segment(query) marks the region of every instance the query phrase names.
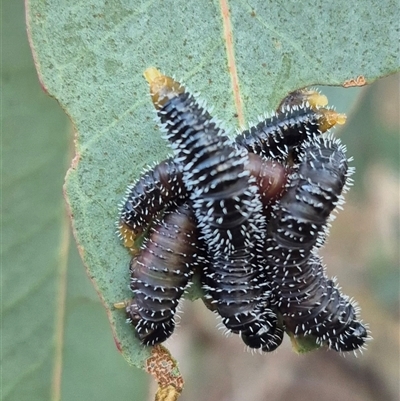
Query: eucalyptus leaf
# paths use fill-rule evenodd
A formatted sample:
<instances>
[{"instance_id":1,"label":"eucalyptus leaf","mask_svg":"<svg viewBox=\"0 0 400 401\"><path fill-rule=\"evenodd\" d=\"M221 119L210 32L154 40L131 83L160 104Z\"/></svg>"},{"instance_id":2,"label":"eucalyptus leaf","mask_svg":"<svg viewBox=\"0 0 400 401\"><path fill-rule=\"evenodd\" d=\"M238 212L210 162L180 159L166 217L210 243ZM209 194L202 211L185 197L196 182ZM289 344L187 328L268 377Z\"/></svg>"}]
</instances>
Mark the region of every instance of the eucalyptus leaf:
<instances>
[{"instance_id":1,"label":"eucalyptus leaf","mask_svg":"<svg viewBox=\"0 0 400 401\"><path fill-rule=\"evenodd\" d=\"M63 2L55 0L28 0L27 5L28 30L41 82L48 92L58 100L71 119L76 130L76 156L68 175L65 190L81 255L104 303L118 344L129 363L143 368L151 350L141 346L134 336L132 327L126 324L124 314L113 309L113 304L130 297L128 272L129 256L114 233L119 205L128 184L137 179L145 167L166 157L169 151L153 118L154 114L142 74L147 67L156 66L168 75L174 75L214 106L214 115L224 121L232 129L238 128L239 122L255 120L258 115L275 107L287 92L297 88L315 84L328 85L342 85L349 80L361 77L366 83L399 70L397 25L398 1L352 3L342 0L334 2L294 1L203 2L187 1L121 1L107 2L88 0Z\"/></svg>"}]
</instances>

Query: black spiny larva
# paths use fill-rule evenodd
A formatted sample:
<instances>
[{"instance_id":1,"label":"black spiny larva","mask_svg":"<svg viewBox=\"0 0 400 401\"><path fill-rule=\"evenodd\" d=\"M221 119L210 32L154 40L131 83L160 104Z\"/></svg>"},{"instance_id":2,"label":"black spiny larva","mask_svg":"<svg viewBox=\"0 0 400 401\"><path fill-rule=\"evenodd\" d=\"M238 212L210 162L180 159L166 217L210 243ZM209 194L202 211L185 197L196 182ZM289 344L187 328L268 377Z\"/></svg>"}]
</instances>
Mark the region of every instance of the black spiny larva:
<instances>
[{"instance_id":1,"label":"black spiny larva","mask_svg":"<svg viewBox=\"0 0 400 401\"><path fill-rule=\"evenodd\" d=\"M345 188L352 170L348 168L344 146L337 140L318 137L303 144L301 148L300 164L289 177L289 183L286 193L273 207L273 211L269 226L265 252L270 268L269 274L273 285L273 291L276 305L282 314L288 331L298 335L313 336L318 344L325 344L337 351L347 351L357 349L363 345L368 336L367 330L357 318L357 309L346 296L342 295L336 285L326 277L320 258L316 255L316 250L324 240L328 221L334 208L342 202L342 192Z\"/></svg>"},{"instance_id":2,"label":"black spiny larva","mask_svg":"<svg viewBox=\"0 0 400 401\"><path fill-rule=\"evenodd\" d=\"M245 150L234 147L223 131L209 115L184 88L181 84L168 77L162 75L155 69L147 70L145 75L149 82L152 99L172 147L176 161L183 165L183 181L189 193L191 203L196 215L199 227L205 240L210 258L210 263L204 275L206 279L204 290L216 305L216 309L227 329L240 334L243 340L248 346L269 351L276 348L282 340L282 334L278 327L277 315L269 308L269 299L268 284L260 268L263 262L262 250L265 238L265 218L262 213L262 204L255 180L245 166L248 162L248 155Z\"/></svg>"}]
</instances>

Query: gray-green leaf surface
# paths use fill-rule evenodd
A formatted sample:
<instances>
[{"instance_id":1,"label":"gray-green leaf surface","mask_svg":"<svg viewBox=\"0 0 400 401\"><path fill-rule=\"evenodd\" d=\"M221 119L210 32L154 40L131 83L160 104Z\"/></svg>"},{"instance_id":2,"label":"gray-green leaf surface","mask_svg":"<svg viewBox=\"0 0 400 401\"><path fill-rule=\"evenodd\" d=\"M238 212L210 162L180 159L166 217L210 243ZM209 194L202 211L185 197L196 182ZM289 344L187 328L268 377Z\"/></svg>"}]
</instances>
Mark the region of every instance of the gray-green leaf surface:
<instances>
[{"instance_id":1,"label":"gray-green leaf surface","mask_svg":"<svg viewBox=\"0 0 400 401\"><path fill-rule=\"evenodd\" d=\"M289 90L312 84L340 85L361 75L369 82L399 69L397 20L398 6L397 1L354 3L342 0L335 2L239 1L223 2L153 1L117 1L113 2L77 1L66 2L30 0L27 4L29 33L41 82L48 92L58 100L71 119L77 132L76 157L68 177L66 189L77 240L86 266L108 311L113 330L127 360L134 365L142 367L150 352L139 345L121 312L112 310L113 303L130 297L128 273L129 255L115 236L115 223L118 213L118 205L128 184L136 179L148 164L166 157L168 149L153 119L154 115L142 73L149 65L158 67L167 74L175 75L214 106L214 114L233 129L238 128L238 119L254 121L259 114L272 109ZM238 82L238 87L232 90L232 82Z\"/></svg>"}]
</instances>

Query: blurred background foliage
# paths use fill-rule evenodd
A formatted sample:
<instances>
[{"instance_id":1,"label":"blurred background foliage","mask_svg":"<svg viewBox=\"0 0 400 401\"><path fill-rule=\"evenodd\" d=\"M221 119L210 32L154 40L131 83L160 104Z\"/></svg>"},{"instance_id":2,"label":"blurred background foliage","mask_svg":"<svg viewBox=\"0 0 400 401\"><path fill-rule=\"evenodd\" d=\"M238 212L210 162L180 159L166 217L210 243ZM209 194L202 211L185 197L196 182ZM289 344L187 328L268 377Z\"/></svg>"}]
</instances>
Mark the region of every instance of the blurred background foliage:
<instances>
[{"instance_id":1,"label":"blurred background foliage","mask_svg":"<svg viewBox=\"0 0 400 401\"><path fill-rule=\"evenodd\" d=\"M105 311L86 274L70 232L62 196L63 178L73 155L73 130L58 104L41 91L26 38L23 2L8 0L2 2L2 241L2 366L2 396L4 400L107 400L111 399L143 401L152 399L154 385L143 371L128 366L115 347ZM328 243L323 252L329 275L336 276L344 291L359 301L364 321L369 322L374 339L363 354L356 358L352 355L343 356L322 350L303 356L294 355L287 338L277 352L270 355L254 355L245 351L240 339L234 336L226 338L216 327L218 320L199 302L184 302L181 323L167 345L179 362L186 384L181 401L252 400L284 401L321 400L397 400L399 396L399 160L399 74L379 80L369 87L359 89L323 88L331 103L350 116L347 124L338 134L347 145L356 170L354 186L347 196L347 203L334 222ZM353 97L358 98L351 106L347 100Z\"/></svg>"}]
</instances>

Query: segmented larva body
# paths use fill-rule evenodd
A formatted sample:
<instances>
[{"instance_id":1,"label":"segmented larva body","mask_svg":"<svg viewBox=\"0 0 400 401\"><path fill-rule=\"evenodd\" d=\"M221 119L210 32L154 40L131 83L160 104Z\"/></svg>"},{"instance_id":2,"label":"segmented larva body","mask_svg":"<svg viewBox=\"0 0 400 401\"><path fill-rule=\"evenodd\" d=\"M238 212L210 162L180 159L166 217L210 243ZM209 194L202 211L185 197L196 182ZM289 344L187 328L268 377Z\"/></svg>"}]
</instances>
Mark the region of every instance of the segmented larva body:
<instances>
[{"instance_id":1,"label":"segmented larva body","mask_svg":"<svg viewBox=\"0 0 400 401\"><path fill-rule=\"evenodd\" d=\"M246 148L249 152L258 154L282 163L286 163L288 156L292 150L299 147L302 143L316 135L320 135L335 125L344 123L345 117L331 109L321 108L315 106L311 106L308 102L298 105L299 94L290 96L281 106L275 114L240 134L236 138L236 142L238 146Z\"/></svg>"},{"instance_id":2,"label":"segmented larva body","mask_svg":"<svg viewBox=\"0 0 400 401\"><path fill-rule=\"evenodd\" d=\"M245 166L248 162L247 151L234 147L223 131L196 101L179 83L153 70L146 76L150 83L152 98L176 159L183 167L183 181L190 195L190 199L201 231L206 243L211 262L204 275L206 281L204 289L216 305L216 309L227 329L241 334L243 340L248 346L269 351L276 348L282 340L282 333L277 327L277 316L269 309L268 284L260 269L263 260L262 251L265 239L265 218L262 213L262 204L255 180Z\"/></svg>"},{"instance_id":3,"label":"segmented larva body","mask_svg":"<svg viewBox=\"0 0 400 401\"><path fill-rule=\"evenodd\" d=\"M274 237L281 244L287 244L290 255L286 255L293 265L300 263L309 256L311 251L324 237L329 218L336 205L344 202L341 193L348 179L348 166L343 147L338 140L334 140L315 137L301 146L300 162L289 175L287 187L284 196L274 206L269 231L274 233ZM269 255L269 258L277 252L273 251Z\"/></svg>"},{"instance_id":4,"label":"segmented larva body","mask_svg":"<svg viewBox=\"0 0 400 401\"><path fill-rule=\"evenodd\" d=\"M130 267L131 277L131 282L130 286L136 297L126 306L128 318L136 328L137 335L144 345L153 345L165 341L173 332L175 325L174 318L179 301L198 265L206 263L202 251L195 219L191 209L187 204L179 205L176 210L167 210L163 216L162 220L156 220L150 230L149 236L143 243L140 254L132 259Z\"/></svg>"},{"instance_id":5,"label":"segmented larva body","mask_svg":"<svg viewBox=\"0 0 400 401\"><path fill-rule=\"evenodd\" d=\"M270 279L273 283L273 291L276 305L283 315L287 330L297 335L315 336L317 343L324 344L337 351L347 351L357 349L363 345L368 335L366 329L357 319L355 307L326 276L320 258L314 253L324 237L328 220L334 208L342 202L342 192L346 187L351 171L348 167L344 146L337 140L327 139L319 137L310 140L302 145L300 156L301 161L289 177L287 190L283 196L273 207L273 212L269 224L265 252L268 261Z\"/></svg>"},{"instance_id":6,"label":"segmented larva body","mask_svg":"<svg viewBox=\"0 0 400 401\"><path fill-rule=\"evenodd\" d=\"M153 168L145 173L138 181L128 187L126 192L126 196L121 205L120 217L118 223L119 233L124 242L125 246L135 251L135 241L148 227L155 216L167 207L183 199L187 198L187 193L182 181L182 173L180 167L171 159L167 159L158 164Z\"/></svg>"},{"instance_id":7,"label":"segmented larva body","mask_svg":"<svg viewBox=\"0 0 400 401\"><path fill-rule=\"evenodd\" d=\"M284 319L287 330L297 335L313 336L318 344L322 345L326 344L329 348L339 352L353 351L362 348L369 336L366 328L358 318L357 314L359 309L347 296L341 293L340 289L333 280L327 278L321 259L315 254L311 254L310 258L299 267L303 270L305 276L290 280L296 288L296 291L291 290L287 298L291 298L292 306L286 309ZM286 291L290 285L290 282L286 282Z\"/></svg>"}]
</instances>

